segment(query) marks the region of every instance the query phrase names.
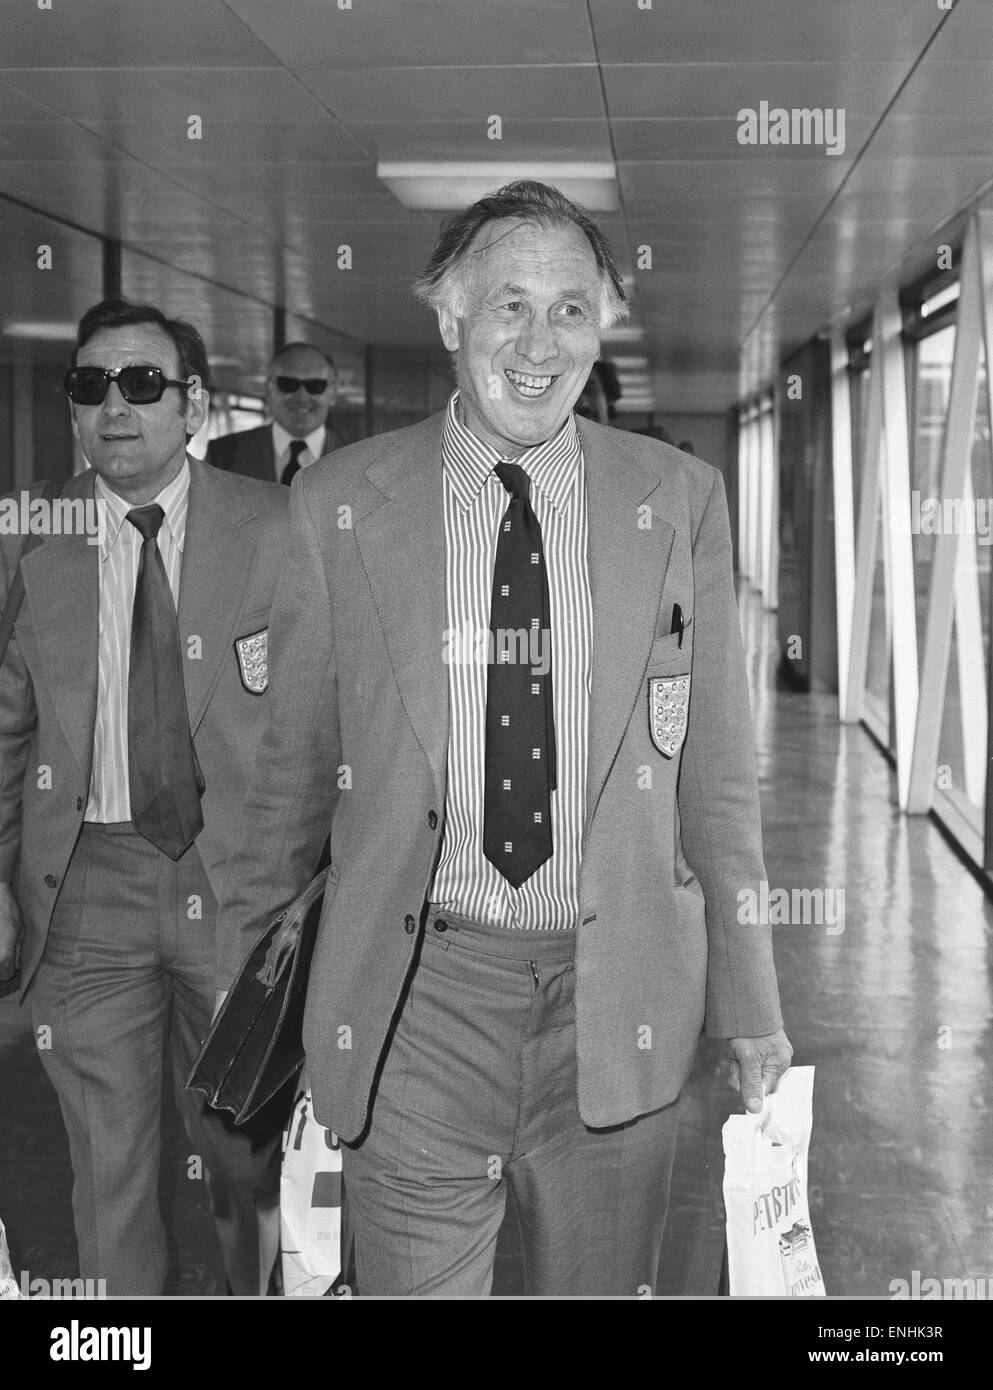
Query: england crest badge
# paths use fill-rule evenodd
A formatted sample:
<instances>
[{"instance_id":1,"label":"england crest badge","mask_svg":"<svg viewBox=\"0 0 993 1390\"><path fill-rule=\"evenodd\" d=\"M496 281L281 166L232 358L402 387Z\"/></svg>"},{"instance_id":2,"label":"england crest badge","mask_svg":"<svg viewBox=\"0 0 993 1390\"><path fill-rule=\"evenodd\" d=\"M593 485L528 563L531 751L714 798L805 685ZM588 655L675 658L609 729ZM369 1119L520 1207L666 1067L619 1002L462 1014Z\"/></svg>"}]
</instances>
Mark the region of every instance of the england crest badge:
<instances>
[{"instance_id":1,"label":"england crest badge","mask_svg":"<svg viewBox=\"0 0 993 1390\"><path fill-rule=\"evenodd\" d=\"M649 719L651 736L654 744L664 756L671 758L678 752L684 740L687 726L690 683L690 674L649 679Z\"/></svg>"},{"instance_id":2,"label":"england crest badge","mask_svg":"<svg viewBox=\"0 0 993 1390\"><path fill-rule=\"evenodd\" d=\"M268 683L267 641L268 628L240 638L235 643L242 683L247 692L259 696L265 693Z\"/></svg>"}]
</instances>

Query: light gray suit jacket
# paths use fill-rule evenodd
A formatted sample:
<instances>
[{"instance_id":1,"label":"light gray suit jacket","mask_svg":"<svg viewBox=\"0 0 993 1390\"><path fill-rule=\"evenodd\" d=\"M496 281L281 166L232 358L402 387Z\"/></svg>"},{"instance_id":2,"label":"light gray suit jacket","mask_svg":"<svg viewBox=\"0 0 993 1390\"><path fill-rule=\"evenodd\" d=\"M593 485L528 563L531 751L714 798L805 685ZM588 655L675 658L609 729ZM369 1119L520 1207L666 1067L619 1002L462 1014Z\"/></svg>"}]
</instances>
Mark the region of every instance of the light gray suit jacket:
<instances>
[{"instance_id":1,"label":"light gray suit jacket","mask_svg":"<svg viewBox=\"0 0 993 1390\"><path fill-rule=\"evenodd\" d=\"M98 687L99 549L82 535L49 536L22 561L25 597L0 674L0 880L13 882L26 927L22 953L22 995L27 990L44 949L50 920L84 816L89 788ZM235 641L266 628L287 530L287 489L230 476L190 458L190 492L178 609L190 727L206 784L202 802L204 826L195 843L215 891L248 786L267 713L268 695L251 694L242 681ZM24 538L4 535L0 540L0 606L4 603ZM69 480L62 495L69 498L93 497L94 474L88 471Z\"/></svg>"},{"instance_id":2,"label":"light gray suit jacket","mask_svg":"<svg viewBox=\"0 0 993 1390\"><path fill-rule=\"evenodd\" d=\"M576 969L576 1031L579 1112L590 1127L616 1125L675 1099L689 1071L702 1027L718 1037L763 1035L781 1026L768 928L737 923L739 889L757 889L764 875L756 774L723 483L717 471L661 443L579 420L588 489L590 570L594 619L586 811ZM218 927L219 985L228 983L271 914L303 886L330 827L333 869L312 966L305 1025L308 1072L318 1119L352 1141L365 1127L376 1066L410 971L443 830L449 724L447 669L442 658L446 614L442 471L442 413L416 426L355 444L300 474L291 491L291 539L273 610L271 657L272 720L262 746L241 843L228 868ZM679 757L665 758L650 737L648 691L652 676L691 675L689 728ZM674 602L691 618L681 649L669 626Z\"/></svg>"}]
</instances>

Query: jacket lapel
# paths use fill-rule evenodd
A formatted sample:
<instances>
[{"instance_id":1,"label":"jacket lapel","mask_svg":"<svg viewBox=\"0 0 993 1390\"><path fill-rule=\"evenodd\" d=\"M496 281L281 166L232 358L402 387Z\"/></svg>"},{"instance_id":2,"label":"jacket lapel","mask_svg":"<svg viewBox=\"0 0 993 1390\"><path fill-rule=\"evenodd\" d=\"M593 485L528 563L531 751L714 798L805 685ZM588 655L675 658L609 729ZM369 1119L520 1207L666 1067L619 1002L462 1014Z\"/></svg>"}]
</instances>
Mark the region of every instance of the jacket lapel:
<instances>
[{"instance_id":1,"label":"jacket lapel","mask_svg":"<svg viewBox=\"0 0 993 1390\"><path fill-rule=\"evenodd\" d=\"M222 486L213 470L191 457L189 502L178 606L179 631L184 655L184 677L191 732L195 732L207 707L209 696L225 659L234 660L233 643L246 634L236 630L243 607L243 597L253 571L258 545L243 526L255 513L248 498L239 490Z\"/></svg>"},{"instance_id":2,"label":"jacket lapel","mask_svg":"<svg viewBox=\"0 0 993 1390\"><path fill-rule=\"evenodd\" d=\"M33 624L47 686L57 717L85 781L90 775L97 696L99 625L99 545L89 543L85 535L51 536L24 558L21 568L25 589L25 605ZM94 475L88 471L69 480L63 488L63 497L90 499L93 495Z\"/></svg>"},{"instance_id":3,"label":"jacket lapel","mask_svg":"<svg viewBox=\"0 0 993 1390\"><path fill-rule=\"evenodd\" d=\"M449 730L448 675L443 658L446 622L445 551L442 476L443 413L422 424L413 440L407 433L404 449L393 448L367 470L367 478L385 500L355 523L355 536L374 596L389 657L407 715L431 767L438 804L444 798Z\"/></svg>"},{"instance_id":4,"label":"jacket lapel","mask_svg":"<svg viewBox=\"0 0 993 1390\"><path fill-rule=\"evenodd\" d=\"M655 632L667 566L675 534L672 525L651 508L638 512L660 485L659 474L639 461L619 430L590 430L581 418L577 422L582 443L587 484L590 575L593 610L593 662L589 720L586 813L587 828L593 816L609 770L636 705Z\"/></svg>"}]
</instances>

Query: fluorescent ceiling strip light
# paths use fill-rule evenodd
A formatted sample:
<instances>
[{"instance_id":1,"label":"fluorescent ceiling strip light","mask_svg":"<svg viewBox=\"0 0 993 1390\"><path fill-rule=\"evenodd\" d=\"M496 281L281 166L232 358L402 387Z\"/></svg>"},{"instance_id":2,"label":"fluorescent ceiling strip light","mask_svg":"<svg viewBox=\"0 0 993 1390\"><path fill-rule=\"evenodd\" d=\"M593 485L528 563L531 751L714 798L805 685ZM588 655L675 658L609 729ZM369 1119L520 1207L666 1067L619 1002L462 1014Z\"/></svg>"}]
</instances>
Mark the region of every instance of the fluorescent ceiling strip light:
<instances>
[{"instance_id":1,"label":"fluorescent ceiling strip light","mask_svg":"<svg viewBox=\"0 0 993 1390\"><path fill-rule=\"evenodd\" d=\"M51 321L13 321L4 325L3 334L7 337L40 341L72 341L76 338L77 327L75 323Z\"/></svg>"},{"instance_id":2,"label":"fluorescent ceiling strip light","mask_svg":"<svg viewBox=\"0 0 993 1390\"><path fill-rule=\"evenodd\" d=\"M921 317L926 318L959 298L960 292L960 283L956 281L922 303L920 310Z\"/></svg>"},{"instance_id":3,"label":"fluorescent ceiling strip light","mask_svg":"<svg viewBox=\"0 0 993 1390\"><path fill-rule=\"evenodd\" d=\"M644 338L644 329L633 325L610 327L601 333L601 341L606 344L617 343L638 343Z\"/></svg>"},{"instance_id":4,"label":"fluorescent ceiling strip light","mask_svg":"<svg viewBox=\"0 0 993 1390\"><path fill-rule=\"evenodd\" d=\"M616 211L619 207L614 163L609 161L484 162L466 161L380 161L377 165L377 176L406 208L427 211L446 211L463 208L505 184L520 179L529 179L552 184L568 197L594 211Z\"/></svg>"}]
</instances>

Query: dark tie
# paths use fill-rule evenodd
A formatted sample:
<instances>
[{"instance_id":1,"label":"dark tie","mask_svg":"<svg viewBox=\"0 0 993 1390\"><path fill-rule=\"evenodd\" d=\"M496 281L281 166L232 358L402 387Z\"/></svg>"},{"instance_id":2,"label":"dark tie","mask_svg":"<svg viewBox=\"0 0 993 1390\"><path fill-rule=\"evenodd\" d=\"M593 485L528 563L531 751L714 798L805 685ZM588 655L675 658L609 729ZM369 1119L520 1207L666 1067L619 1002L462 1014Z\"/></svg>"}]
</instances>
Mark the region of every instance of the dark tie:
<instances>
[{"instance_id":1,"label":"dark tie","mask_svg":"<svg viewBox=\"0 0 993 1390\"><path fill-rule=\"evenodd\" d=\"M516 889L553 854L549 795L556 787L556 760L552 696L550 605L540 524L530 504L530 477L519 465L501 461L494 470L512 497L500 523L494 567L490 617L492 656L487 673L486 731L483 854ZM548 663L546 673L538 674L531 668Z\"/></svg>"},{"instance_id":2,"label":"dark tie","mask_svg":"<svg viewBox=\"0 0 993 1390\"><path fill-rule=\"evenodd\" d=\"M201 785L189 728L176 609L156 538L165 514L157 503L130 510L126 518L144 538L139 561L132 619L128 695L128 769L132 822L138 832L173 860L178 860L203 826L200 798Z\"/></svg>"},{"instance_id":3,"label":"dark tie","mask_svg":"<svg viewBox=\"0 0 993 1390\"><path fill-rule=\"evenodd\" d=\"M307 449L307 442L302 439L293 439L290 445L290 457L283 469L280 479L280 483L288 486L291 482L296 473L300 471L299 457Z\"/></svg>"}]
</instances>

